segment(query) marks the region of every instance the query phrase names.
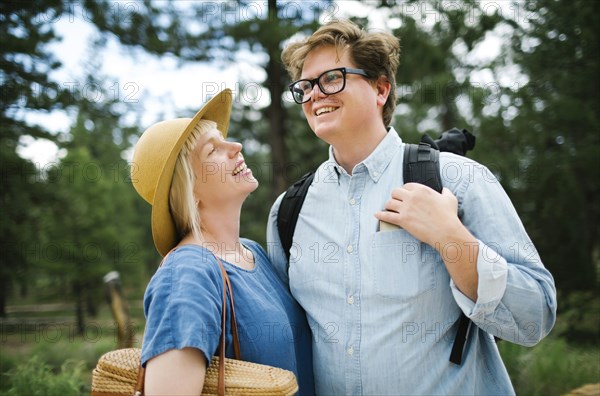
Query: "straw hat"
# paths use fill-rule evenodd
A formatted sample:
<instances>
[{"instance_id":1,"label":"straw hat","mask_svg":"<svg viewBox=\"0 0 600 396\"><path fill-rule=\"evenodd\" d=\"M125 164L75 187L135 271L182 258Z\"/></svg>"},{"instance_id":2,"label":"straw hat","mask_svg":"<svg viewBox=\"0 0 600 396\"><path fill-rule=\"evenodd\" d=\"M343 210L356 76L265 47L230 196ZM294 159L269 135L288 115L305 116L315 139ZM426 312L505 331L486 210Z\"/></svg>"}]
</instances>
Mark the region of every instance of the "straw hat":
<instances>
[{"instance_id":1,"label":"straw hat","mask_svg":"<svg viewBox=\"0 0 600 396\"><path fill-rule=\"evenodd\" d=\"M136 190L152 207L151 219L153 240L159 253L163 256L171 250L178 242L175 224L172 218L169 207L169 193L176 160L184 143L190 135L195 125L202 119L211 120L217 123L218 130L226 137L228 128L232 104L232 95L231 90L225 89L209 100L196 114L193 118L180 118L159 122L151 126L143 133L135 146L131 170L131 180Z\"/></svg>"}]
</instances>

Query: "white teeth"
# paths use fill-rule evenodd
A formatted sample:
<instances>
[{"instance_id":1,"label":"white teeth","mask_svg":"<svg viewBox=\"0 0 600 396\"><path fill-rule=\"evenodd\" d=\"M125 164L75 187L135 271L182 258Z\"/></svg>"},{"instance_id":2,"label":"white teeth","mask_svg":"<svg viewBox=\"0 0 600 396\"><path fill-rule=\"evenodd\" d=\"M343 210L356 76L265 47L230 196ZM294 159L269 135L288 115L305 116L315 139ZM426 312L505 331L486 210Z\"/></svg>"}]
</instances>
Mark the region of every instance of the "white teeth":
<instances>
[{"instance_id":1,"label":"white teeth","mask_svg":"<svg viewBox=\"0 0 600 396\"><path fill-rule=\"evenodd\" d=\"M328 106L330 107L323 107L318 109L315 114L318 116L324 113L328 113L333 111L337 109L334 107Z\"/></svg>"},{"instance_id":2,"label":"white teeth","mask_svg":"<svg viewBox=\"0 0 600 396\"><path fill-rule=\"evenodd\" d=\"M238 166L232 171L232 175L234 175L234 176L240 173L246 169L247 169L247 166L245 162Z\"/></svg>"}]
</instances>

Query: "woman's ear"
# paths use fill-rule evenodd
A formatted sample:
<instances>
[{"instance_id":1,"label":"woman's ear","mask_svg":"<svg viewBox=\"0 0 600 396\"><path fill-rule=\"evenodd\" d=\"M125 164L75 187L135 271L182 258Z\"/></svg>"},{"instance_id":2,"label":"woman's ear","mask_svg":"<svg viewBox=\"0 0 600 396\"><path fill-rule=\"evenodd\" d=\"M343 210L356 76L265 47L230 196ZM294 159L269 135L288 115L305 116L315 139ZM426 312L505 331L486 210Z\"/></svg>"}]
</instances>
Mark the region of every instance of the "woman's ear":
<instances>
[{"instance_id":1,"label":"woman's ear","mask_svg":"<svg viewBox=\"0 0 600 396\"><path fill-rule=\"evenodd\" d=\"M377 93L377 104L382 107L384 106L391 90L391 84L385 75L381 75L376 82L375 86Z\"/></svg>"}]
</instances>

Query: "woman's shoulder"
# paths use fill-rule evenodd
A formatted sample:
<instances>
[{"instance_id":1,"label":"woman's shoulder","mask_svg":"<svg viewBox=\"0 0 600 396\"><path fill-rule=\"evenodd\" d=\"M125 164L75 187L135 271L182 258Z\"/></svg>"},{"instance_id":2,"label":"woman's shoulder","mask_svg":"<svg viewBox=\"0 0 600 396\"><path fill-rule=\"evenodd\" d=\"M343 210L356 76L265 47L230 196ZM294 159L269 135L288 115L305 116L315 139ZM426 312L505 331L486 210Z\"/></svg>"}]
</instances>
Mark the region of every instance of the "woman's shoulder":
<instances>
[{"instance_id":1,"label":"woman's shoulder","mask_svg":"<svg viewBox=\"0 0 600 396\"><path fill-rule=\"evenodd\" d=\"M262 261L269 261L268 256L264 248L257 242L247 238L240 238L241 243L246 247L251 250L254 254L256 259Z\"/></svg>"},{"instance_id":2,"label":"woman's shoulder","mask_svg":"<svg viewBox=\"0 0 600 396\"><path fill-rule=\"evenodd\" d=\"M253 250L263 250L261 245L257 242L251 239L247 238L240 238L240 242L245 246L248 248L250 248Z\"/></svg>"},{"instance_id":3,"label":"woman's shoulder","mask_svg":"<svg viewBox=\"0 0 600 396\"><path fill-rule=\"evenodd\" d=\"M174 249L166 255L157 271L152 278L149 286L171 287L175 285L179 288L186 285L200 284L213 284L218 285L221 276L217 261L212 253L208 250L200 246L194 245L184 245Z\"/></svg>"},{"instance_id":4,"label":"woman's shoulder","mask_svg":"<svg viewBox=\"0 0 600 396\"><path fill-rule=\"evenodd\" d=\"M189 244L191 245L183 245L175 248L168 253L163 260L162 267L171 268L182 271L200 271L214 268L217 262L212 252L202 246Z\"/></svg>"}]
</instances>

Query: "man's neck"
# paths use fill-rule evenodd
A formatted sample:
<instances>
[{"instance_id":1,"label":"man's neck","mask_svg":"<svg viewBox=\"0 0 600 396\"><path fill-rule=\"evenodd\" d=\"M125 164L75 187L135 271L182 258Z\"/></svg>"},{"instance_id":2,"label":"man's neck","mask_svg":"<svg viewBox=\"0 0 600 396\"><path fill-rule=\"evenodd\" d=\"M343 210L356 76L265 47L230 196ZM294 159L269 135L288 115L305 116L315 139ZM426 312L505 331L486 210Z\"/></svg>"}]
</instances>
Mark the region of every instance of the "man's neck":
<instances>
[{"instance_id":1,"label":"man's neck","mask_svg":"<svg viewBox=\"0 0 600 396\"><path fill-rule=\"evenodd\" d=\"M387 129L383 128L370 133L361 133L361 136L357 136L357 139L346 139L332 144L333 152L335 158L338 164L341 166L351 175L354 168L357 164L365 160L377 147L385 137L387 133Z\"/></svg>"}]
</instances>

